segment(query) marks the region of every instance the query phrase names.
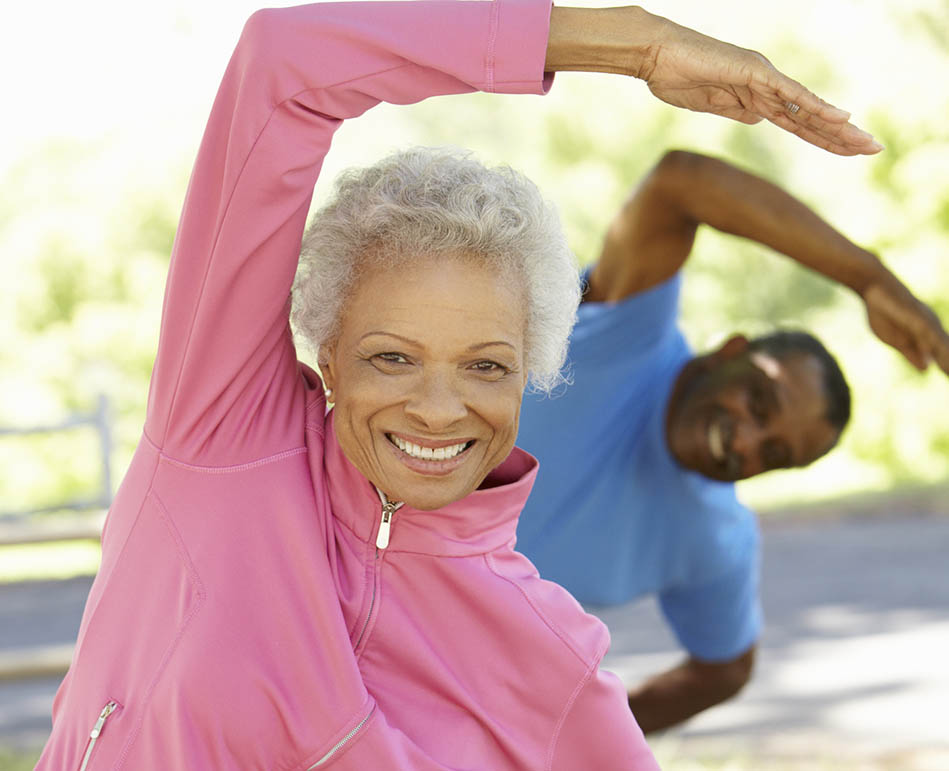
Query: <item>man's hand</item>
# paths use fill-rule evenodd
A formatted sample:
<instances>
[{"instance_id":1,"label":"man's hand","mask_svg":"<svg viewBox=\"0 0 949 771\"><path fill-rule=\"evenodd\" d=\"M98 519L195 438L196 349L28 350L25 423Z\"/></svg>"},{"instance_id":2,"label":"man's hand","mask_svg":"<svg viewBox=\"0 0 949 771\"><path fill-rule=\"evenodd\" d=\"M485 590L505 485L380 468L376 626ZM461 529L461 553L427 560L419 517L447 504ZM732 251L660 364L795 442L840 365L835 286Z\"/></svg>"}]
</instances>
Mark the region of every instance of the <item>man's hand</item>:
<instances>
[{"instance_id":1,"label":"man's hand","mask_svg":"<svg viewBox=\"0 0 949 771\"><path fill-rule=\"evenodd\" d=\"M762 54L717 40L664 19L665 23L640 75L656 97L672 105L696 111L713 113L751 125L765 119L817 146L839 155L874 154L883 148L870 135L848 122L849 114L825 102L796 81L782 74Z\"/></svg>"},{"instance_id":2,"label":"man's hand","mask_svg":"<svg viewBox=\"0 0 949 771\"><path fill-rule=\"evenodd\" d=\"M897 349L912 365L922 372L932 360L949 376L949 336L936 315L928 306L921 302L896 278L870 283L861 293L865 303L870 327L879 339Z\"/></svg>"}]
</instances>

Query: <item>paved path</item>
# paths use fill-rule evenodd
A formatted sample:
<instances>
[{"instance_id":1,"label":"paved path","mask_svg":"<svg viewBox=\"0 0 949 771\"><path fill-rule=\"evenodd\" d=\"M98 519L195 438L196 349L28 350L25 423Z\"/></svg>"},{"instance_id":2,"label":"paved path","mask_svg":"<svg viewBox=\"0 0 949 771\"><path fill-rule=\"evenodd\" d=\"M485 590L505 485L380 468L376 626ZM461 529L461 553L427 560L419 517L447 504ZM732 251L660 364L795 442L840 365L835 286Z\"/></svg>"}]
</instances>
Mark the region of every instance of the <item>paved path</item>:
<instances>
[{"instance_id":1,"label":"paved path","mask_svg":"<svg viewBox=\"0 0 949 771\"><path fill-rule=\"evenodd\" d=\"M764 550L763 599L767 621L754 680L738 700L707 712L655 743L672 768L685 766L676 759L740 754L760 758L839 758L853 756L888 759L878 768L949 771L949 517L916 513L902 516L829 519L825 517L768 520L763 529ZM0 657L28 645L57 646L73 639L90 580L76 580L0 587ZM612 629L614 644L607 664L630 681L675 662L680 657L650 601L601 613ZM48 715L58 677L0 683L0 746L26 747L41 744L49 728ZM834 760L826 764L801 767L837 768Z\"/></svg>"},{"instance_id":2,"label":"paved path","mask_svg":"<svg viewBox=\"0 0 949 771\"><path fill-rule=\"evenodd\" d=\"M45 653L58 650L60 654L52 656L62 662L70 644L75 639L85 599L92 581L90 577L69 580L0 585L0 664L7 663L6 667L0 665L0 674L4 669L9 676L24 659L34 658L22 654L39 650ZM56 675L22 680L0 679L0 746L21 749L41 746L50 730L50 714L52 699L62 676Z\"/></svg>"},{"instance_id":3,"label":"paved path","mask_svg":"<svg viewBox=\"0 0 949 771\"><path fill-rule=\"evenodd\" d=\"M737 752L763 757L877 758L886 769L930 768L934 771L949 770L949 516L916 516L770 521L764 526L763 595L766 625L753 680L737 700L708 711L662 739L662 744L674 744L679 754L719 756ZM614 643L607 664L630 682L679 660L652 601L608 610L600 614L611 627Z\"/></svg>"}]
</instances>

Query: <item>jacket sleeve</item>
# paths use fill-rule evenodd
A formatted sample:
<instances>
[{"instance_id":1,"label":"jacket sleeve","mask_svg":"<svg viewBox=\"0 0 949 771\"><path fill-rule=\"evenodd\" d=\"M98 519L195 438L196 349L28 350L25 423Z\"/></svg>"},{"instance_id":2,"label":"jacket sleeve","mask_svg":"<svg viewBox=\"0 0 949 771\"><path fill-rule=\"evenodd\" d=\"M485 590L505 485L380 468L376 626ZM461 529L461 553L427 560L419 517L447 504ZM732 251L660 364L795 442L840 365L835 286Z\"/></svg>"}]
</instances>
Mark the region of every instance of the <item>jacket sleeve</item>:
<instances>
[{"instance_id":1,"label":"jacket sleeve","mask_svg":"<svg viewBox=\"0 0 949 771\"><path fill-rule=\"evenodd\" d=\"M283 452L302 408L299 372L289 327L289 298L312 191L333 133L344 119L358 116L381 101L409 104L434 95L482 90L515 93L542 93L547 85L543 71L550 7L549 0L423 1L415 2L330 3L259 11L248 20L216 97L191 178L175 242L164 302L159 348L151 383L145 430L151 441L173 458L200 465L237 465Z\"/></svg>"},{"instance_id":2,"label":"jacket sleeve","mask_svg":"<svg viewBox=\"0 0 949 771\"><path fill-rule=\"evenodd\" d=\"M658 771L659 767L626 703L625 691L616 675L596 669L586 681L568 709L552 749L552 758L548 768L552 771L574 771L579 768L593 771Z\"/></svg>"}]
</instances>

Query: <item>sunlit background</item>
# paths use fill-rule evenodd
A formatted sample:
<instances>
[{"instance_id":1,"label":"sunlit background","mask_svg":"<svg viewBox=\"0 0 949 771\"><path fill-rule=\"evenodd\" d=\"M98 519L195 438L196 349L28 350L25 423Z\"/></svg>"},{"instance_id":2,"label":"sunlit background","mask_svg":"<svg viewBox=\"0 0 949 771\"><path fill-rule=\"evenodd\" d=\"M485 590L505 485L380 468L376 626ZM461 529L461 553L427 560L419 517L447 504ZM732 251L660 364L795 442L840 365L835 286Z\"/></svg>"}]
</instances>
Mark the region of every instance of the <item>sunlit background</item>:
<instances>
[{"instance_id":1,"label":"sunlit background","mask_svg":"<svg viewBox=\"0 0 949 771\"><path fill-rule=\"evenodd\" d=\"M3 117L0 121L0 426L44 425L93 409L100 393L110 399L115 443L110 460L114 478L120 480L142 428L148 378L157 341L164 275L191 164L220 75L246 16L257 6L246 0L146 3L93 0L85 3L21 4L6 12L0 35ZM476 95L438 99L410 107L380 107L338 131L314 200L319 205L335 172L407 144L456 144L471 148L487 161L509 163L530 175L559 207L570 240L581 262L595 257L603 230L628 191L666 149L678 147L719 155L788 188L857 243L873 250L949 322L949 0L862 1L774 0L770 2L669 0L646 8L719 38L764 52L778 67L843 109L887 147L873 158L841 158L819 151L767 124L751 127L675 110L656 102L640 82L611 76L563 74L547 98ZM854 419L838 450L806 470L775 473L741 485L742 498L759 508L943 482L949 470L949 382L939 371L919 375L869 332L859 298L754 245L703 228L687 270L682 323L699 350L738 330L756 334L778 324L810 328L839 356L855 395ZM96 434L82 429L48 436L0 437L0 511L30 509L95 495L102 482Z\"/></svg>"}]
</instances>

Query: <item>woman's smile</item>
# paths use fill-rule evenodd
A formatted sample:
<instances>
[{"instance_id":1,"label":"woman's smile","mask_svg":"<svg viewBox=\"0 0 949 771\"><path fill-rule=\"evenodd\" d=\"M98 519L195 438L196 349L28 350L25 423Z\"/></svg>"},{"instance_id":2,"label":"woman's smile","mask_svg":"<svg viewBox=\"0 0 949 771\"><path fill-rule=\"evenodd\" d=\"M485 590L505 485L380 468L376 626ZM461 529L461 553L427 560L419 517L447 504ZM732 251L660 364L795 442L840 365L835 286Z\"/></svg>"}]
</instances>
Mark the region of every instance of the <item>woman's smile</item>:
<instances>
[{"instance_id":1,"label":"woman's smile","mask_svg":"<svg viewBox=\"0 0 949 771\"><path fill-rule=\"evenodd\" d=\"M466 462L471 457L466 452L476 443L475 439L447 440L434 440L387 432L386 437L402 463L415 472L428 475L438 475L449 474Z\"/></svg>"}]
</instances>

